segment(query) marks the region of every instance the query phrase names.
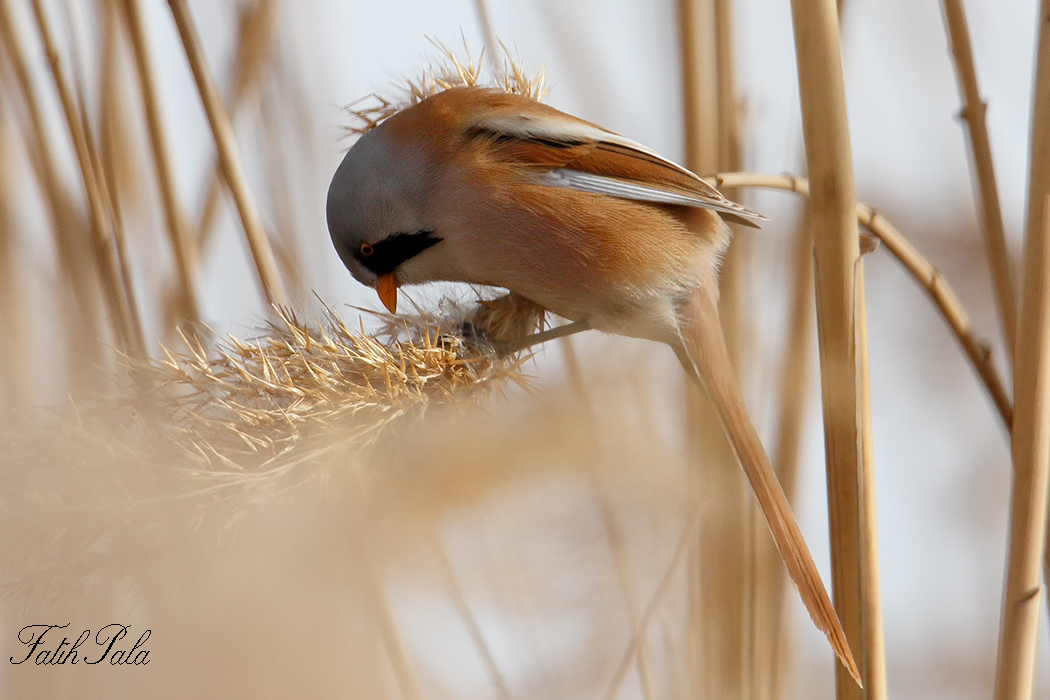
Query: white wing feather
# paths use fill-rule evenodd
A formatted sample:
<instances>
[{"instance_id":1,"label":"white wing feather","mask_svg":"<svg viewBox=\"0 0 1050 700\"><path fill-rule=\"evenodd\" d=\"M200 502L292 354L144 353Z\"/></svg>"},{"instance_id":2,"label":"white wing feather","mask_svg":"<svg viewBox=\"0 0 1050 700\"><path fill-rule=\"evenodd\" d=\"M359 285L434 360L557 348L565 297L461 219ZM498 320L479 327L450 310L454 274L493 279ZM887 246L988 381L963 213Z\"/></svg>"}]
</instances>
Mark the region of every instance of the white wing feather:
<instances>
[{"instance_id":1,"label":"white wing feather","mask_svg":"<svg viewBox=\"0 0 1050 700\"><path fill-rule=\"evenodd\" d=\"M719 201L708 197L646 185L639 182L581 172L563 168L556 168L548 171L536 173L534 177L538 184L556 187L565 187L591 193L602 194L619 198L690 207L709 209L744 219L753 225L768 218L726 199Z\"/></svg>"},{"instance_id":2,"label":"white wing feather","mask_svg":"<svg viewBox=\"0 0 1050 700\"><path fill-rule=\"evenodd\" d=\"M639 181L578 171L568 168L556 168L535 173L536 182L547 186L568 188L625 199L708 209L728 215L754 227L768 218L727 199L719 191L687 169L663 157L641 144L614 133L583 122L549 118L545 116L516 114L490 117L479 122L476 127L483 130L526 140L546 140L566 144L603 143L620 147L647 157L687 177L696 187L696 193L679 187L672 188L649 185Z\"/></svg>"}]
</instances>

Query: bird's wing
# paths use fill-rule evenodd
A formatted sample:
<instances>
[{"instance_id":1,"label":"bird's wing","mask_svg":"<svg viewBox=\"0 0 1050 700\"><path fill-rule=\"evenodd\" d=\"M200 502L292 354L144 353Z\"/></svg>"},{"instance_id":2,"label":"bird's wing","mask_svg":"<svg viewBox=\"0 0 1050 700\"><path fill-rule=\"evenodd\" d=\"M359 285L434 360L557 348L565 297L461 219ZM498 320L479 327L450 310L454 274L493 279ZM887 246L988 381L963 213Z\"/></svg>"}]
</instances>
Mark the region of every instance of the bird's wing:
<instances>
[{"instance_id":1,"label":"bird's wing","mask_svg":"<svg viewBox=\"0 0 1050 700\"><path fill-rule=\"evenodd\" d=\"M715 210L731 220L755 227L766 217L727 199L715 188L688 170L664 158L641 144L549 108L526 114L519 113L491 115L473 124L469 131L472 136L489 139L496 157L507 161L536 167L534 176L541 185L563 187L620 198Z\"/></svg>"}]
</instances>

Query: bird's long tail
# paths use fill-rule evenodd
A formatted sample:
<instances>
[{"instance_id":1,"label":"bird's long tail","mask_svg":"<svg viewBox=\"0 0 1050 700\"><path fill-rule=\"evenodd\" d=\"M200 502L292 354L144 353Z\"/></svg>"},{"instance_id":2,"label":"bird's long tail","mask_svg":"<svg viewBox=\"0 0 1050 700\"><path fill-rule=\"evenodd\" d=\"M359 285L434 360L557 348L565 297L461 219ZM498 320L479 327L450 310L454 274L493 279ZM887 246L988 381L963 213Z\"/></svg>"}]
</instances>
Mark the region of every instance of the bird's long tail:
<instances>
[{"instance_id":1,"label":"bird's long tail","mask_svg":"<svg viewBox=\"0 0 1050 700\"><path fill-rule=\"evenodd\" d=\"M750 482L790 576L816 626L825 633L836 655L860 686L861 678L846 637L794 515L747 411L741 391L736 381L718 316L716 280L708 279L679 309L679 333L681 344L676 351L686 371L700 381L715 406L731 445Z\"/></svg>"}]
</instances>

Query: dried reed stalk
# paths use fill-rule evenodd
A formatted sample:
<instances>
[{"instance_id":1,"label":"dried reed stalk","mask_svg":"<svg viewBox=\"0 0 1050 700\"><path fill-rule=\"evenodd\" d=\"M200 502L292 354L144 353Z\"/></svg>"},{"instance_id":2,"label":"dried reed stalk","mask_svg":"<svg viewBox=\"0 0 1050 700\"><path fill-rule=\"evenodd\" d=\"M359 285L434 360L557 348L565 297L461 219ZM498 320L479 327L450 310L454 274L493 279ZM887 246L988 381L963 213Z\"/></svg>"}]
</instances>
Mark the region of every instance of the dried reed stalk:
<instances>
[{"instance_id":1,"label":"dried reed stalk","mask_svg":"<svg viewBox=\"0 0 1050 700\"><path fill-rule=\"evenodd\" d=\"M1035 678L1036 654L1043 583L1040 569L1047 537L1047 491L1050 484L1050 279L1046 276L1050 265L1050 0L1042 0L1038 18L1039 35L1033 102L1028 203L1024 256L1024 272L1014 379L1015 413L1012 430L1013 479L1007 571L1004 591L994 698L998 700L1026 700L1031 697Z\"/></svg>"},{"instance_id":2,"label":"dried reed stalk","mask_svg":"<svg viewBox=\"0 0 1050 700\"><path fill-rule=\"evenodd\" d=\"M75 26L68 24L73 79L71 85L77 105L84 141L100 196L106 207L106 215L111 225L111 232L119 275L130 315L133 346L130 351L135 356L146 356L145 338L136 291L131 271L131 261L114 171L106 167L105 158L95 139L84 90L88 84L85 74L86 57L79 44ZM112 56L115 38L110 36L102 56L102 74L106 72L106 64ZM112 23L108 23L107 31L112 31Z\"/></svg>"},{"instance_id":3,"label":"dried reed stalk","mask_svg":"<svg viewBox=\"0 0 1050 700\"><path fill-rule=\"evenodd\" d=\"M927 293L949 325L988 392L1005 426L1009 428L1012 422L1014 409L994 363L990 344L976 333L965 309L937 268L926 260L918 250L889 222L866 204L858 203L856 209L856 220L879 239ZM810 185L806 179L790 175L775 175L744 173L722 173L709 178L720 187L724 183L745 187L754 187L787 191L806 197L810 197Z\"/></svg>"},{"instance_id":4,"label":"dried reed stalk","mask_svg":"<svg viewBox=\"0 0 1050 700\"><path fill-rule=\"evenodd\" d=\"M135 311L130 302L130 279L122 278L117 243L106 217L107 202L97 178L94 158L90 150L81 115L74 96L62 68L60 55L56 47L47 17L40 0L33 0L32 4L37 25L44 45L53 79L57 88L69 131L75 150L88 201L96 264L102 280L103 296L106 301L116 336L128 352L138 355L145 344L141 336L137 337L134 329L141 326L133 316ZM6 18L4 22L13 24L4 0ZM24 45L19 42L15 50L24 50Z\"/></svg>"},{"instance_id":5,"label":"dried reed stalk","mask_svg":"<svg viewBox=\"0 0 1050 700\"><path fill-rule=\"evenodd\" d=\"M686 388L687 433L690 449L689 462L696 465L693 477L700 513L699 537L689 559L689 670L694 694L717 697L746 696L748 657L748 510L750 491L711 401L701 389L691 383ZM738 147L733 142L739 128L731 54L732 40L727 7L717 11L717 0L680 0L678 4L681 36L684 110L686 134L686 165L696 173L717 170L724 159L738 155ZM745 251L735 242L730 246L720 276L720 316L728 346L739 370L740 340L742 332L742 266Z\"/></svg>"},{"instance_id":6,"label":"dried reed stalk","mask_svg":"<svg viewBox=\"0 0 1050 700\"><path fill-rule=\"evenodd\" d=\"M72 202L70 193L64 187L44 116L39 94L33 86L22 38L17 30L7 0L0 3L0 46L5 49L29 115L29 124L24 129L30 161L43 196L61 271L62 288L60 301L62 313L60 324L66 338L69 385L73 394L99 378L98 371L84 371L103 365L102 326L95 266L82 264L92 254L90 232Z\"/></svg>"},{"instance_id":7,"label":"dried reed stalk","mask_svg":"<svg viewBox=\"0 0 1050 700\"><path fill-rule=\"evenodd\" d=\"M683 533L676 547L653 596L643 611L638 626L638 632L634 634L613 675L613 680L604 696L605 700L614 700L635 657L639 652L643 641L642 636L647 632L651 621L657 610L662 606L673 586L672 585L678 571L686 560L689 547L694 544L700 524L700 517L695 517ZM693 511L698 508L694 504Z\"/></svg>"},{"instance_id":8,"label":"dried reed stalk","mask_svg":"<svg viewBox=\"0 0 1050 700\"><path fill-rule=\"evenodd\" d=\"M862 553L862 614L865 625L866 644L863 651L865 657L862 663L867 672L864 678L864 691L870 700L883 700L887 697L885 647L881 593L881 579L879 567L878 537L871 408L870 377L868 354L866 300L862 293L857 299L857 346L859 354L861 407L860 421L863 459L860 486L863 512L861 541L865 548ZM864 266L860 263L857 267L858 290L864 290Z\"/></svg>"},{"instance_id":9,"label":"dried reed stalk","mask_svg":"<svg viewBox=\"0 0 1050 700\"><path fill-rule=\"evenodd\" d=\"M195 238L189 230L184 210L181 206L176 188L174 170L166 133L165 121L158 98L150 42L147 36L138 0L123 0L124 15L133 52L155 169L155 175L160 191L165 223L179 281L179 309L178 320L194 323L200 321L200 305L197 279L200 261Z\"/></svg>"},{"instance_id":10,"label":"dried reed stalk","mask_svg":"<svg viewBox=\"0 0 1050 700\"><path fill-rule=\"evenodd\" d=\"M103 365L97 282L91 275L96 271L78 262L91 254L89 233L70 200L69 193L63 188L55 155L48 137L38 94L31 81L24 48L6 2L0 2L0 59L12 68L28 113L29 123L22 128L29 163L34 170L58 256L60 290L57 300L61 314L56 321L65 342L64 353L67 383L71 395L79 395L81 389L100 388L87 380L98 377L97 367ZM9 396L30 397L25 362L12 359L1 372L9 372ZM11 328L4 336L12 346L25 336ZM3 283L13 295L17 291L10 286L16 278L13 272L5 275ZM8 196L15 192L14 179L8 177L4 191ZM8 236L14 232L13 222L8 214L3 235ZM20 312L17 303L6 317L13 323ZM58 366L59 358L48 358ZM9 145L5 145L5 153L10 153Z\"/></svg>"},{"instance_id":11,"label":"dried reed stalk","mask_svg":"<svg viewBox=\"0 0 1050 700\"><path fill-rule=\"evenodd\" d=\"M497 691L497 695L500 700L511 700L512 696L506 680L499 669L492 652L486 641L457 576L455 569L442 543L438 538L433 537L433 547L439 561L440 568L448 586L450 595L456 608L468 631L474 644L477 649Z\"/></svg>"},{"instance_id":12,"label":"dried reed stalk","mask_svg":"<svg viewBox=\"0 0 1050 700\"><path fill-rule=\"evenodd\" d=\"M1014 275L1007 246L998 189L985 117L988 105L982 99L978 85L971 42L964 7L961 0L943 0L942 2L957 79L964 106L960 112L960 118L967 124L970 141L970 148L985 240L996 292L1000 319L1009 361L1012 365L1015 352L1017 307Z\"/></svg>"},{"instance_id":13,"label":"dried reed stalk","mask_svg":"<svg viewBox=\"0 0 1050 700\"><path fill-rule=\"evenodd\" d=\"M140 206L144 189L141 183L143 179L137 160L138 144L133 134L138 125L132 122L134 114L128 107L128 87L123 79L127 56L123 52L123 43L120 31L121 15L119 0L104 0L103 68L100 125L100 149L107 179L120 202Z\"/></svg>"},{"instance_id":14,"label":"dried reed stalk","mask_svg":"<svg viewBox=\"0 0 1050 700\"><path fill-rule=\"evenodd\" d=\"M30 140L27 144L31 164L39 187L44 194L46 216L51 226L60 270L57 293L60 315L53 321L59 326L63 341L66 388L70 396L77 397L103 389L105 375L97 370L107 365L110 347L104 347L105 329L102 321L101 298L95 266L83 263L93 260L89 225L79 208L75 206L69 192L59 183L55 191L49 191L49 180L56 175L55 164L45 165L35 143ZM58 373L61 361L54 358L52 369Z\"/></svg>"},{"instance_id":15,"label":"dried reed stalk","mask_svg":"<svg viewBox=\"0 0 1050 700\"><path fill-rule=\"evenodd\" d=\"M12 183L13 139L13 129L9 128L9 112L0 105L0 416L5 416L8 410L21 408L27 405L30 394L26 359L28 351L24 299L18 287L14 216L11 196L15 191ZM0 59L0 76L3 76L3 63ZM4 83L0 77L0 88Z\"/></svg>"},{"instance_id":16,"label":"dried reed stalk","mask_svg":"<svg viewBox=\"0 0 1050 700\"><path fill-rule=\"evenodd\" d=\"M388 597L380 579L380 574L368 550L367 541L352 542L353 552L353 559L363 563L354 572L355 586L358 590L358 596L364 602L381 639L393 672L401 698L405 700L423 700L422 687L411 661L402 635L393 614ZM351 534L351 539L363 540L367 527L367 522L356 523Z\"/></svg>"},{"instance_id":17,"label":"dried reed stalk","mask_svg":"<svg viewBox=\"0 0 1050 700\"><path fill-rule=\"evenodd\" d=\"M799 465L801 438L805 415L809 382L811 338L813 333L813 238L808 222L808 212L804 214L794 242L794 277L789 325L790 333L780 376L778 431L772 460L788 501L794 501ZM780 556L771 537L756 537L752 557L755 577L752 623L753 674L752 693L757 700L773 700L782 696L784 674L789 646L785 611L786 577ZM752 531L763 531L760 512L754 511L752 517Z\"/></svg>"},{"instance_id":18,"label":"dried reed stalk","mask_svg":"<svg viewBox=\"0 0 1050 700\"><path fill-rule=\"evenodd\" d=\"M717 72L714 50L716 39L714 33L713 0L678 0L678 15L681 34L683 97L686 149L686 163L697 168L699 172L709 172L716 166L718 157L718 119Z\"/></svg>"},{"instance_id":19,"label":"dried reed stalk","mask_svg":"<svg viewBox=\"0 0 1050 700\"><path fill-rule=\"evenodd\" d=\"M232 125L223 105L213 78L207 66L203 50L185 0L169 0L168 3L177 27L215 140L226 181L236 204L264 294L270 303L282 305L287 304L287 297L253 196L242 165Z\"/></svg>"},{"instance_id":20,"label":"dried reed stalk","mask_svg":"<svg viewBox=\"0 0 1050 700\"><path fill-rule=\"evenodd\" d=\"M78 93L78 106L82 122L85 145L90 159L98 189L106 208L106 213L110 222L113 243L121 284L129 311L132 343L130 351L132 355L142 357L146 356L145 335L140 314L140 309L131 271L130 252L127 241L119 198L115 183L111 183L102 155L95 141L88 116L88 111L83 93ZM77 83L81 85L85 82L81 79Z\"/></svg>"},{"instance_id":21,"label":"dried reed stalk","mask_svg":"<svg viewBox=\"0 0 1050 700\"><path fill-rule=\"evenodd\" d=\"M848 639L862 663L860 676L870 683L871 669L867 668L868 647L877 641L868 636L871 626L865 618L864 597L865 567L878 565L865 557L865 518L875 515L864 511L861 488L865 457L862 450L865 389L859 387L865 371L860 365L866 354L857 348L857 296L863 296L862 278L858 279L859 250L854 189L837 10L834 0L815 2L791 0L806 156L810 177L820 184L810 198L810 219L814 230L816 295L827 470L833 589L836 609ZM859 678L853 679L841 665L835 674L838 700L866 697Z\"/></svg>"},{"instance_id":22,"label":"dried reed stalk","mask_svg":"<svg viewBox=\"0 0 1050 700\"><path fill-rule=\"evenodd\" d=\"M120 289L124 297L120 301L126 304L131 325L126 351L141 357L145 351L144 335L139 314L139 307L130 269L130 260L122 221L113 188L108 185L109 175L95 141L83 88L87 83L84 76L84 67L88 60L78 45L78 34L67 15L66 20L71 55L72 79L66 84L76 105L77 116L84 144L98 192L105 210L104 217L111 225L110 233ZM97 239L93 239L95 255L93 261L98 268L99 262ZM73 264L80 266L84 265L84 259L74 259ZM103 63L108 60L108 47L103 53ZM77 353L75 338L72 346Z\"/></svg>"},{"instance_id":23,"label":"dried reed stalk","mask_svg":"<svg viewBox=\"0 0 1050 700\"><path fill-rule=\"evenodd\" d=\"M486 0L475 0L475 7L484 40L484 44L491 65L494 70L498 70L497 59L500 44L495 33L493 25Z\"/></svg>"},{"instance_id":24,"label":"dried reed stalk","mask_svg":"<svg viewBox=\"0 0 1050 700\"><path fill-rule=\"evenodd\" d=\"M714 0L714 23L715 79L717 90L717 171L738 170L742 167L741 144L741 113L736 80L731 0ZM748 252L746 231L733 224L728 224L734 232L720 272L720 296L719 313L731 358L738 377L745 376L742 364L744 360L743 348L747 325L744 310L744 270ZM735 198L736 193L731 190L725 195L731 199ZM741 475L741 482L746 494L746 489Z\"/></svg>"},{"instance_id":25,"label":"dried reed stalk","mask_svg":"<svg viewBox=\"0 0 1050 700\"><path fill-rule=\"evenodd\" d=\"M288 157L285 134L298 132L280 121L281 92L267 92L259 116L264 135L262 147L266 165L267 187L272 204L275 236L272 242L276 259L284 278L294 293L309 293L310 285L306 278L298 243L296 222L294 215L296 191L289 175L294 172Z\"/></svg>"},{"instance_id":26,"label":"dried reed stalk","mask_svg":"<svg viewBox=\"0 0 1050 700\"><path fill-rule=\"evenodd\" d=\"M581 407L582 418L587 432L585 451L591 464L587 474L600 516L605 536L613 561L618 583L621 591L631 627L632 639L637 639L636 663L644 699L653 700L657 697L647 642L648 630L642 628L633 573L624 548L624 534L616 519L609 497L608 490L596 476L596 468L608 460L603 456L597 415L593 399L587 385L570 335L559 339L564 354L566 367L572 389ZM615 685L612 692L617 693L620 685Z\"/></svg>"},{"instance_id":27,"label":"dried reed stalk","mask_svg":"<svg viewBox=\"0 0 1050 700\"><path fill-rule=\"evenodd\" d=\"M235 118L252 93L252 88L261 80L274 42L279 4L276 0L257 0L254 5L246 6L242 12L238 36L237 51L233 67L234 77L232 90L227 103L231 121ZM197 228L199 250L207 250L213 234L220 203L222 166L217 158L215 163L210 169L206 193Z\"/></svg>"}]
</instances>

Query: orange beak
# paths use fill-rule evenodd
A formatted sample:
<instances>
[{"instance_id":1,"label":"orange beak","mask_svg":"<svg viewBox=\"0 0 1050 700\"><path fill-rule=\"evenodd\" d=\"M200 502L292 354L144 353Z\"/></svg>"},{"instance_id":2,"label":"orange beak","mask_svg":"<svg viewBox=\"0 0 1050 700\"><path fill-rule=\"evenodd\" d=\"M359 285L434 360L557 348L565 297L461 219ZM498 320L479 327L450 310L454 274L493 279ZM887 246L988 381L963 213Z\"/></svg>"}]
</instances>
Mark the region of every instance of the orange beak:
<instances>
[{"instance_id":1,"label":"orange beak","mask_svg":"<svg viewBox=\"0 0 1050 700\"><path fill-rule=\"evenodd\" d=\"M391 314L396 314L398 283L394 272L379 276L376 286L377 291L381 301Z\"/></svg>"}]
</instances>

